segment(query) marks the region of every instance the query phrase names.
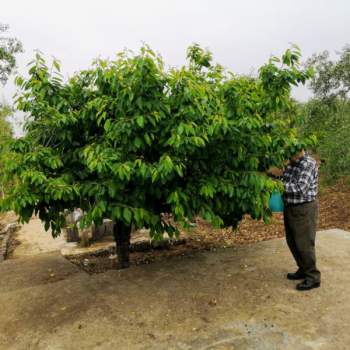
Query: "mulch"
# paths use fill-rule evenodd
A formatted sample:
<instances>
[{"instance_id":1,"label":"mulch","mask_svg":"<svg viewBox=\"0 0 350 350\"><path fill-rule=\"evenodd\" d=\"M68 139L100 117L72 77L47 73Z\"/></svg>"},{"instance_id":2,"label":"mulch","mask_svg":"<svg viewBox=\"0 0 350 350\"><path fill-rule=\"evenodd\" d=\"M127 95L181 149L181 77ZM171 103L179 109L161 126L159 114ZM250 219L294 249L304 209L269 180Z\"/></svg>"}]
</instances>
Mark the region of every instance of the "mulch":
<instances>
[{"instance_id":1,"label":"mulch","mask_svg":"<svg viewBox=\"0 0 350 350\"><path fill-rule=\"evenodd\" d=\"M346 231L350 231L350 185L348 181L344 180L340 180L336 185L330 186L325 186L321 188L320 193L320 203L319 228L320 230L336 228L341 229Z\"/></svg>"}]
</instances>

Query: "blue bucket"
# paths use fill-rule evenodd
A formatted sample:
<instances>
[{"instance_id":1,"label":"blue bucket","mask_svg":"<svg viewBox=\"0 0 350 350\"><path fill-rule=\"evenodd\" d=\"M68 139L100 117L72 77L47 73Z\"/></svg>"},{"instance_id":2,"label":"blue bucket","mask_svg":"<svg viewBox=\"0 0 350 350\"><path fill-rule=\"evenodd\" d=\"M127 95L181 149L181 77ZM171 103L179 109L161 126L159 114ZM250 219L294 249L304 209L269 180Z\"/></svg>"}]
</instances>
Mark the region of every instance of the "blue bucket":
<instances>
[{"instance_id":1,"label":"blue bucket","mask_svg":"<svg viewBox=\"0 0 350 350\"><path fill-rule=\"evenodd\" d=\"M270 208L272 212L283 212L284 208L283 199L281 194L277 191L276 191L272 193L272 194L269 201L269 208Z\"/></svg>"}]
</instances>

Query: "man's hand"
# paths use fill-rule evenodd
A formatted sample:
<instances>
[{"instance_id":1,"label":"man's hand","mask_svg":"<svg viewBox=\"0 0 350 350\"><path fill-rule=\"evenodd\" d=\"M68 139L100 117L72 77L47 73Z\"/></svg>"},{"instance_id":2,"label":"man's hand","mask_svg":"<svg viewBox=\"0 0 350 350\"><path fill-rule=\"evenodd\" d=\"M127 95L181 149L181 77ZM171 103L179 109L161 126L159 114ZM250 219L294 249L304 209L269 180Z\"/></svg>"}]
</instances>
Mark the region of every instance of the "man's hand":
<instances>
[{"instance_id":1,"label":"man's hand","mask_svg":"<svg viewBox=\"0 0 350 350\"><path fill-rule=\"evenodd\" d=\"M280 168L274 167L270 167L267 172L268 174L273 176L276 177L281 177L283 175L284 171L285 170Z\"/></svg>"}]
</instances>

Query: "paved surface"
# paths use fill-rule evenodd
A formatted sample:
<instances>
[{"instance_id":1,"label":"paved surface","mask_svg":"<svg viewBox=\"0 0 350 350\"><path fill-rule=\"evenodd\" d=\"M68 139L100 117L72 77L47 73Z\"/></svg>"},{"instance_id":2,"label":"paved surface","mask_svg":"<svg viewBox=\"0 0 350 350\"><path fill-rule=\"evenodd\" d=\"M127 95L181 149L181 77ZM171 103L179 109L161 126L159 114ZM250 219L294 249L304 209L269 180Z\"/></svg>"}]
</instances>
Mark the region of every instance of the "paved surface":
<instances>
[{"instance_id":1,"label":"paved surface","mask_svg":"<svg viewBox=\"0 0 350 350\"><path fill-rule=\"evenodd\" d=\"M26 256L0 263L0 349L9 350L113 349L180 350L204 349L267 350L334 350L350 348L350 234L336 229L320 233L317 239L319 263L323 279L321 288L308 292L296 292L294 282L285 279L285 274L295 268L283 240L275 240L246 246L196 254L188 257L178 257L147 265L135 266L123 271L112 271L96 275L87 275L55 252Z\"/></svg>"}]
</instances>

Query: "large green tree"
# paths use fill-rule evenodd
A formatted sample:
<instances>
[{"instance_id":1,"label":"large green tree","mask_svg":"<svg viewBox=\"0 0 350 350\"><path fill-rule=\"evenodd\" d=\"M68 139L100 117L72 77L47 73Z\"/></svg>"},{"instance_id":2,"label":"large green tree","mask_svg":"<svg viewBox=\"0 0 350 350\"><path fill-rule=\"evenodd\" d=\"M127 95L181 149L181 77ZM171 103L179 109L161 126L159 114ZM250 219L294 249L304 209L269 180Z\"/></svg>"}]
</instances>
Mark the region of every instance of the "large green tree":
<instances>
[{"instance_id":1,"label":"large green tree","mask_svg":"<svg viewBox=\"0 0 350 350\"><path fill-rule=\"evenodd\" d=\"M286 52L281 59L273 58L261 68L258 78L239 76L223 70L221 66L213 64L211 53L194 44L188 51L189 65L179 68L165 69L163 60L146 46L137 54L122 52L115 61L97 60L92 68L78 73L67 82L63 81L59 73L59 64L55 60L51 69L38 54L30 67L28 79L17 78L17 83L22 91L18 99L17 108L29 114L26 126L26 135L13 143L11 161L6 165L8 179L16 179L15 187L2 203L2 209L13 209L23 221L28 221L34 212L56 236L64 224L64 210L80 207L86 214L81 225L101 222L103 218L112 218L120 268L129 265L129 246L131 226L148 227L153 238L160 238L166 231L171 237L178 231L163 213L171 213L176 225L187 225L188 221L199 215L218 226L235 226L246 212L257 219L270 217L268 202L271 193L280 185L264 174L271 165L280 166L301 144L287 117L278 112L289 106L291 86L304 83L311 73L299 68L300 51L294 47Z\"/></svg>"}]
</instances>

